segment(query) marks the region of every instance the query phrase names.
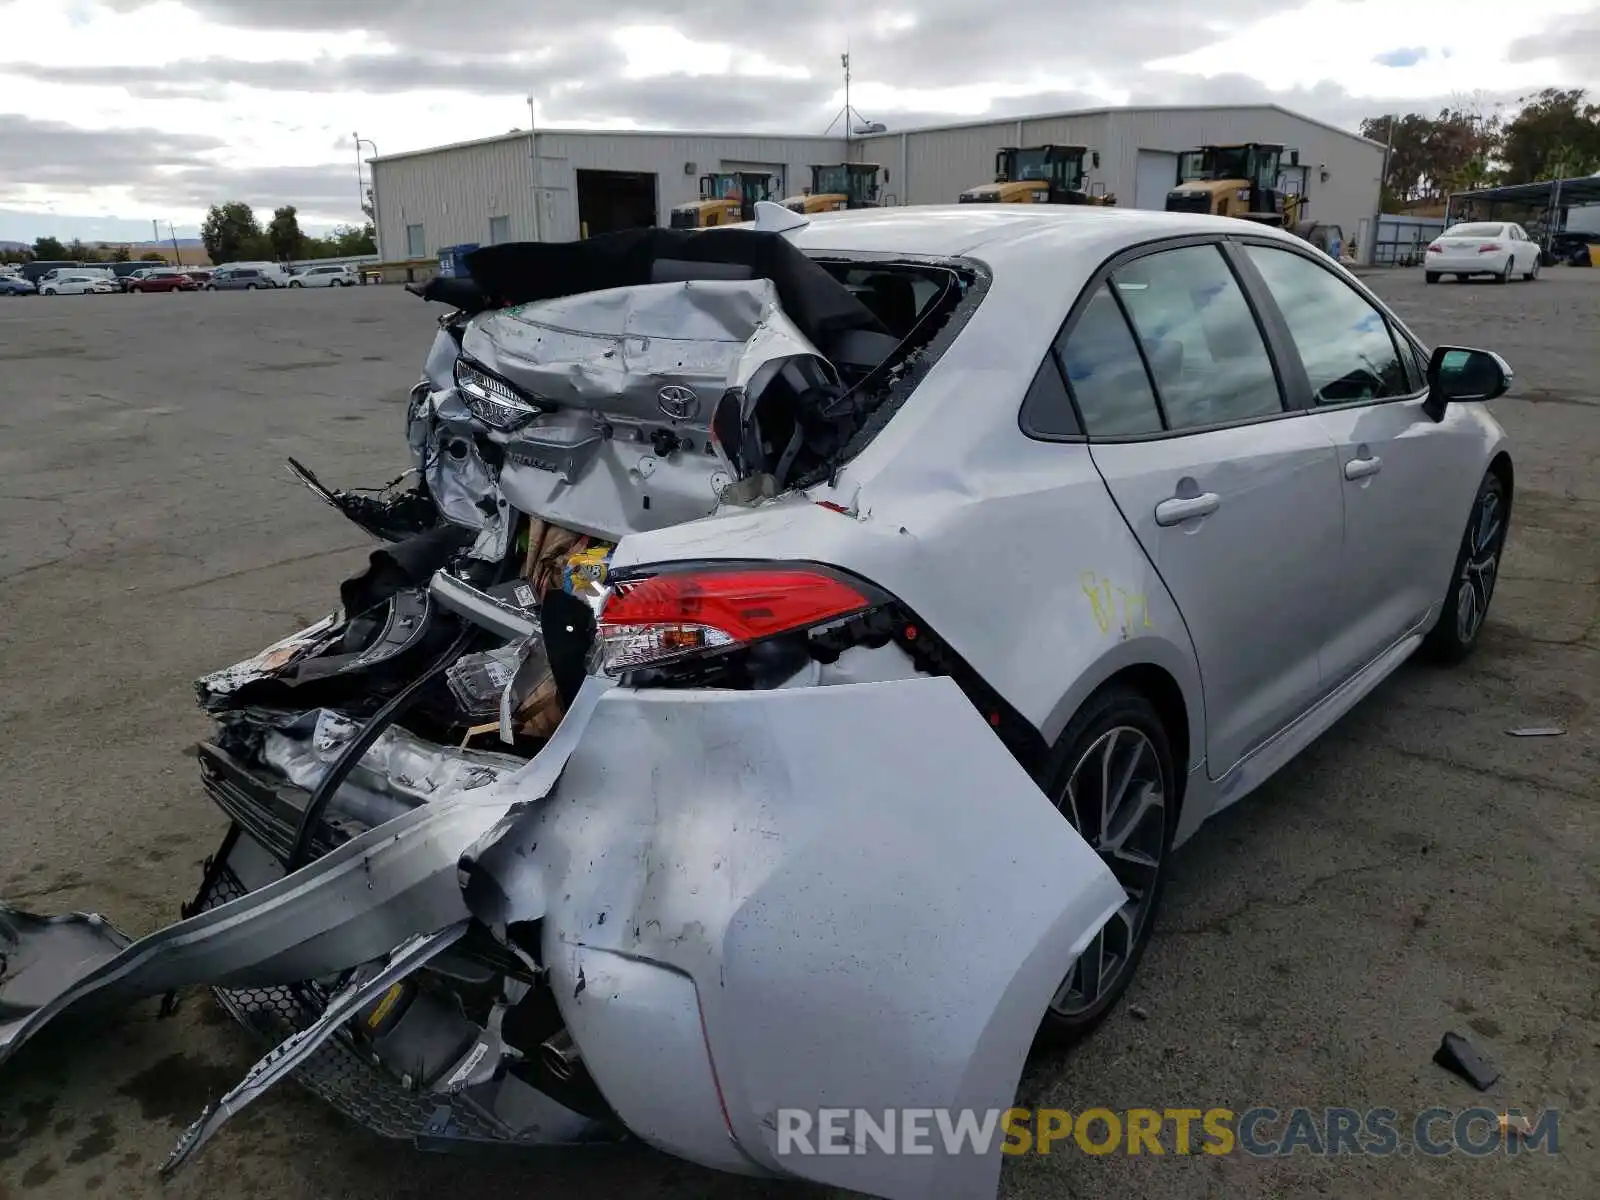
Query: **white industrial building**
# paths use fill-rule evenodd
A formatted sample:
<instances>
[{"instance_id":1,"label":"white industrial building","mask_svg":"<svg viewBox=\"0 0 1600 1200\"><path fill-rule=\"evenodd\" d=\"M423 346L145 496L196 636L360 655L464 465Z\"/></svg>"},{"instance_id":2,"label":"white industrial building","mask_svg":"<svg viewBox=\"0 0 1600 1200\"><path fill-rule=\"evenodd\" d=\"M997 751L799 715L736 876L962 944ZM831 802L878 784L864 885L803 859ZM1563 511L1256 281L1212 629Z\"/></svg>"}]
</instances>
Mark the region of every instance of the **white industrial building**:
<instances>
[{"instance_id":1,"label":"white industrial building","mask_svg":"<svg viewBox=\"0 0 1600 1200\"><path fill-rule=\"evenodd\" d=\"M1288 184L1307 195L1306 217L1339 226L1365 259L1370 250L1368 233L1378 209L1384 145L1273 105L1105 108L1015 119L984 121L844 138L734 134L517 130L496 137L371 159L378 252L386 262L435 257L443 247L525 240L560 241L631 226L667 223L672 207L697 199L700 175L745 170L774 174L784 196L809 186L811 165L859 160L881 165L883 202L897 205L952 203L963 189L992 180L996 150L1006 146L1076 143L1099 155L1087 176L1092 192L1113 194L1121 206L1160 210L1177 179L1179 153L1202 145L1253 142L1279 143L1298 152L1299 170Z\"/></svg>"}]
</instances>

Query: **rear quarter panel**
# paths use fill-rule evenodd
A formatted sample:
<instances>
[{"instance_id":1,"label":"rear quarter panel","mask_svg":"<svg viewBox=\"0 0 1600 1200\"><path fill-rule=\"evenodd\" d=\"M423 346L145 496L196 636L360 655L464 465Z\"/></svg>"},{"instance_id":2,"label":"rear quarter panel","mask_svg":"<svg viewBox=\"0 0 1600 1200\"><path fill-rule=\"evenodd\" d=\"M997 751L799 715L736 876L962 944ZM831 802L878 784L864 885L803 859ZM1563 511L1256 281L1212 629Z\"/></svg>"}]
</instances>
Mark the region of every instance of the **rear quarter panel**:
<instances>
[{"instance_id":1,"label":"rear quarter panel","mask_svg":"<svg viewBox=\"0 0 1600 1200\"><path fill-rule=\"evenodd\" d=\"M1082 702L1111 676L1128 667L1151 663L1171 675L1186 699L1188 745L1203 748L1204 716L1191 642L1175 605L1112 502L1083 445L1033 443L1018 433L1009 454L985 468L976 463L946 464L941 487L877 501L863 488L859 516L845 516L798 496L622 540L614 560L617 567L686 559L797 560L825 563L853 573L896 595L1050 741L1054 740Z\"/></svg>"},{"instance_id":2,"label":"rear quarter panel","mask_svg":"<svg viewBox=\"0 0 1600 1200\"><path fill-rule=\"evenodd\" d=\"M1192 645L1177 608L1112 501L1084 444L1040 442L1023 434L1017 421L1023 397L1073 302L1101 262L1125 244L1113 240L1060 249L1051 239L1069 225L968 252L993 278L963 330L893 417L833 483L750 510L729 509L704 520L622 539L615 560L619 566L687 558L798 559L828 563L858 574L899 597L1051 743L1090 694L1119 670L1149 663L1166 672L1183 692L1189 747L1204 746L1204 710ZM837 502L858 515L848 517L810 502ZM1110 220L1089 218L1084 230L1110 229Z\"/></svg>"}]
</instances>

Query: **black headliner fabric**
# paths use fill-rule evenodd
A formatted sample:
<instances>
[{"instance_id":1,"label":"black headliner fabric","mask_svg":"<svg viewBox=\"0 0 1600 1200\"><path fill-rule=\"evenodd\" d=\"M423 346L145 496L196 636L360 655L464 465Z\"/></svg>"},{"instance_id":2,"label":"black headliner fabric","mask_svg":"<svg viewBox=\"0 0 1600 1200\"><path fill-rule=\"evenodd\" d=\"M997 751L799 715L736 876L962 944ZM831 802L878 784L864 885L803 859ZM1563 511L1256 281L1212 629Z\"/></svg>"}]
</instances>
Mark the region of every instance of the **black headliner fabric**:
<instances>
[{"instance_id":1,"label":"black headliner fabric","mask_svg":"<svg viewBox=\"0 0 1600 1200\"><path fill-rule=\"evenodd\" d=\"M756 276L773 281L783 309L799 329L826 354L829 341L838 333L859 330L886 332L879 319L824 268L808 258L778 233L736 229L709 231L647 228L621 231L565 243L518 242L481 248L468 254L464 260L472 279L485 295L501 304L515 305L592 291L652 283L657 259L748 265Z\"/></svg>"}]
</instances>

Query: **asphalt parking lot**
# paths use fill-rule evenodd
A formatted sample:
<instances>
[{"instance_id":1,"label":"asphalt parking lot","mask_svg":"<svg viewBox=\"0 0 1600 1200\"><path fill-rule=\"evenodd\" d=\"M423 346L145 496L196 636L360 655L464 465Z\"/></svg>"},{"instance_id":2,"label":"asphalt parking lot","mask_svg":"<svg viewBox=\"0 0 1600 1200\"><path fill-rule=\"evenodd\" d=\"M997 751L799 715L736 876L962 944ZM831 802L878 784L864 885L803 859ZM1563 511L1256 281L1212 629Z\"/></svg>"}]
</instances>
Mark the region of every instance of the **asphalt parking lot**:
<instances>
[{"instance_id":1,"label":"asphalt parking lot","mask_svg":"<svg viewBox=\"0 0 1600 1200\"><path fill-rule=\"evenodd\" d=\"M1423 286L1420 270L1370 280L1425 339L1499 349L1518 371L1515 389L1494 408L1517 442L1517 491L1511 538L1484 644L1462 669L1405 668L1269 785L1210 824L1178 856L1156 939L1124 1006L1075 1052L1030 1066L1022 1102L1063 1108L1384 1107L1409 1117L1430 1108L1560 1109L1559 1155L1415 1157L1089 1156L1074 1148L1007 1161L1005 1197L1125 1197L1591 1197L1600 1174L1600 409L1600 271L1550 270L1537 284ZM187 747L206 731L190 681L322 616L367 552L362 534L287 478L281 463L293 454L334 484L382 484L405 467L401 409L431 334L434 310L395 287L358 290L0 299L0 679L0 896L34 911L100 910L133 934L173 920L224 825L201 791ZM161 1022L153 1005L47 1032L0 1074L0 1199L116 1197L524 1197L537 1194L677 1198L784 1197L817 1193L713 1174L660 1156L447 1159L378 1142L287 1085L242 1115L176 1180L160 1186L154 1172L185 1125L252 1065L256 1048L198 994ZM1445 1030L1467 1035L1502 1072L1485 1096L1429 1062ZM1560 737L1515 739L1508 728L1560 725Z\"/></svg>"}]
</instances>

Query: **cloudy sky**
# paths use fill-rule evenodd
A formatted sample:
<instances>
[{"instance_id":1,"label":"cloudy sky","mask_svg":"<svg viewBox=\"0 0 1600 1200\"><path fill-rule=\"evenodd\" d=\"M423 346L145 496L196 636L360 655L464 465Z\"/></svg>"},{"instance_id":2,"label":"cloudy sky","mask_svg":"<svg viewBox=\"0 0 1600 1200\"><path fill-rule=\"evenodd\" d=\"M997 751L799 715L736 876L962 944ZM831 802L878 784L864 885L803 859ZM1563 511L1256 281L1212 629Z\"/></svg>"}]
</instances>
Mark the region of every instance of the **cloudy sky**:
<instances>
[{"instance_id":1,"label":"cloudy sky","mask_svg":"<svg viewBox=\"0 0 1600 1200\"><path fill-rule=\"evenodd\" d=\"M870 7L853 0L619 0L582 6L559 0L0 0L0 238L140 236L154 217L190 233L209 203L240 197L263 209L294 202L308 227L358 219L354 131L389 153L527 127L530 91L542 126L822 132L843 103L839 52L851 47L855 107L891 128L1109 104L1274 102L1349 128L1371 113L1432 109L1470 94L1487 108L1547 85L1600 87L1600 0L1289 0L1010 0L892 0Z\"/></svg>"}]
</instances>

